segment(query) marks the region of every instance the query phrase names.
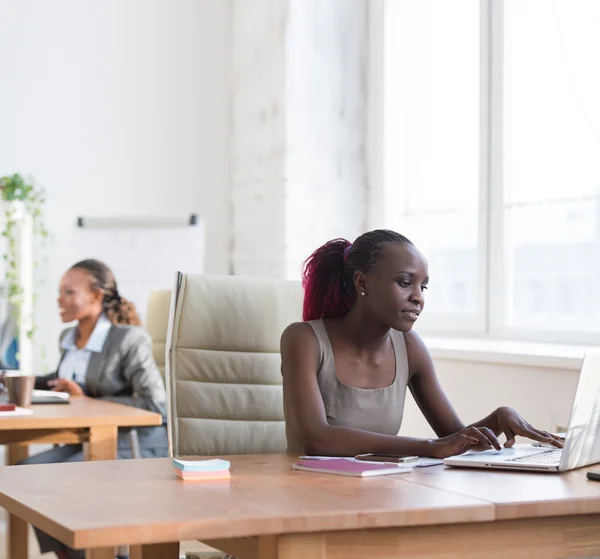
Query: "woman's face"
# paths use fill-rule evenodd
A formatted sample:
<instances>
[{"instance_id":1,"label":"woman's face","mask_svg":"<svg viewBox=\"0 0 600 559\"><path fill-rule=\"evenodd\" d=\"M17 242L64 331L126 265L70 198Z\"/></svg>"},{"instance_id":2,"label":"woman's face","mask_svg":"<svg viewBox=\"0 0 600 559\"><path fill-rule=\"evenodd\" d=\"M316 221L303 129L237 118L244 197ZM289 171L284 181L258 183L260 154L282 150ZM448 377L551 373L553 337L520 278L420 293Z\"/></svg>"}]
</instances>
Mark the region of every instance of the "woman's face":
<instances>
[{"instance_id":1,"label":"woman's face","mask_svg":"<svg viewBox=\"0 0 600 559\"><path fill-rule=\"evenodd\" d=\"M417 320L424 307L424 293L429 282L427 261L414 245L406 243L389 243L384 249L383 254L375 264L370 273L366 275L364 289L367 295L364 302L373 314L390 327L403 332L409 332Z\"/></svg>"},{"instance_id":2,"label":"woman's face","mask_svg":"<svg viewBox=\"0 0 600 559\"><path fill-rule=\"evenodd\" d=\"M74 321L79 321L90 316L97 315L102 311L102 292L91 290L92 283L89 273L84 270L78 269L71 269L65 273L61 280L59 288L58 304L61 320L66 323Z\"/></svg>"}]
</instances>

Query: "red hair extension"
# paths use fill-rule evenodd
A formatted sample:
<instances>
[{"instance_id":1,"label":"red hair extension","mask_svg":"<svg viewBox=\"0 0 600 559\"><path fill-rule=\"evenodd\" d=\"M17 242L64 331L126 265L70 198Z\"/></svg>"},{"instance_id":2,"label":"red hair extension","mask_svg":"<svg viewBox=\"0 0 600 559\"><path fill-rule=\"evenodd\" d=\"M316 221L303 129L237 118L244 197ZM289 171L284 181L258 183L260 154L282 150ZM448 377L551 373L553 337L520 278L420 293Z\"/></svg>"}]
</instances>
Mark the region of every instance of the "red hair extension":
<instances>
[{"instance_id":1,"label":"red hair extension","mask_svg":"<svg viewBox=\"0 0 600 559\"><path fill-rule=\"evenodd\" d=\"M351 292L345 284L344 277L345 250L351 246L351 242L340 238L328 242L314 251L312 255L305 261L302 277L302 285L304 289L303 321L315 320L321 318L335 318L344 316L350 310L354 298Z\"/></svg>"}]
</instances>

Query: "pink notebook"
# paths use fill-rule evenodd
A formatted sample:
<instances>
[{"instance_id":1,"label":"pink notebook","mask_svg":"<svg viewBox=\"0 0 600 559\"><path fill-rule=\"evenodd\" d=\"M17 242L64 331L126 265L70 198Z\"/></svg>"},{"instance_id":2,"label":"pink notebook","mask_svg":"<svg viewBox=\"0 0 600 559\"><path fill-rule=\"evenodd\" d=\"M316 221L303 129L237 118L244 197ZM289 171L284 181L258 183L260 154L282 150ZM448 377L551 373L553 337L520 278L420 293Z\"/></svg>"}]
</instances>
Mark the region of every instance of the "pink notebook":
<instances>
[{"instance_id":1,"label":"pink notebook","mask_svg":"<svg viewBox=\"0 0 600 559\"><path fill-rule=\"evenodd\" d=\"M293 464L293 468L299 470L360 477L368 477L406 473L412 472L412 468L399 465L382 464L359 461L354 461L341 458L334 458L326 460L301 460Z\"/></svg>"}]
</instances>

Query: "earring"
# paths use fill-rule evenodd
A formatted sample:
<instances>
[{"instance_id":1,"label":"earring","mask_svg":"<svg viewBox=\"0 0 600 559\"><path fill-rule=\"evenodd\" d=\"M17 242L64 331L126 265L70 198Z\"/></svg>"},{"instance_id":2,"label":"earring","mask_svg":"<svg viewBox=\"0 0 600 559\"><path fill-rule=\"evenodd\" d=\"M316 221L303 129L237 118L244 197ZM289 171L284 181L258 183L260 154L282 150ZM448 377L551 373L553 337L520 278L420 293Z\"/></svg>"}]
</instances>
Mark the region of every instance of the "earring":
<instances>
[{"instance_id":1,"label":"earring","mask_svg":"<svg viewBox=\"0 0 600 559\"><path fill-rule=\"evenodd\" d=\"M364 296L365 294L365 292L361 292L361 296Z\"/></svg>"}]
</instances>

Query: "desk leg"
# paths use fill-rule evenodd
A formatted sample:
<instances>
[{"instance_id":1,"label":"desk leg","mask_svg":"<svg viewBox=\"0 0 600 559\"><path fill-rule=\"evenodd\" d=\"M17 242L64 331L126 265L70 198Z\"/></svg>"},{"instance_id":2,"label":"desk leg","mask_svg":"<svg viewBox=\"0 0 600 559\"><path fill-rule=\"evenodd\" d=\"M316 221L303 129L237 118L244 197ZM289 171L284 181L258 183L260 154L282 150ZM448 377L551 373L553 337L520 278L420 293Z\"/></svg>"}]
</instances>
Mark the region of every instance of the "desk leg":
<instances>
[{"instance_id":1,"label":"desk leg","mask_svg":"<svg viewBox=\"0 0 600 559\"><path fill-rule=\"evenodd\" d=\"M116 426L108 426L104 425L90 427L89 442L85 460L113 460L117 458L117 449L118 431Z\"/></svg>"},{"instance_id":2,"label":"desk leg","mask_svg":"<svg viewBox=\"0 0 600 559\"><path fill-rule=\"evenodd\" d=\"M322 535L318 533L310 534L287 535L279 538L277 544L277 553L276 557L280 559L305 559L310 557L312 559L325 559L327 556L327 550ZM368 554L363 557L368 557ZM375 554L370 556L377 556Z\"/></svg>"},{"instance_id":3,"label":"desk leg","mask_svg":"<svg viewBox=\"0 0 600 559\"><path fill-rule=\"evenodd\" d=\"M29 537L28 523L17 517L8 513L8 528L7 551L7 557L13 559L27 559L29 554L28 549L28 535ZM28 457L28 446L24 445L8 445L7 465L14 465Z\"/></svg>"},{"instance_id":4,"label":"desk leg","mask_svg":"<svg viewBox=\"0 0 600 559\"><path fill-rule=\"evenodd\" d=\"M117 450L118 430L116 426L92 426L89 432L89 441L85 449L85 455L84 457L86 461L107 460L113 460L117 458ZM115 555L115 549L112 547L108 548L103 548L91 549L86 551L86 559L114 559Z\"/></svg>"},{"instance_id":5,"label":"desk leg","mask_svg":"<svg viewBox=\"0 0 600 559\"><path fill-rule=\"evenodd\" d=\"M130 559L178 559L179 555L179 542L172 542L170 543L150 544L130 546Z\"/></svg>"}]
</instances>

